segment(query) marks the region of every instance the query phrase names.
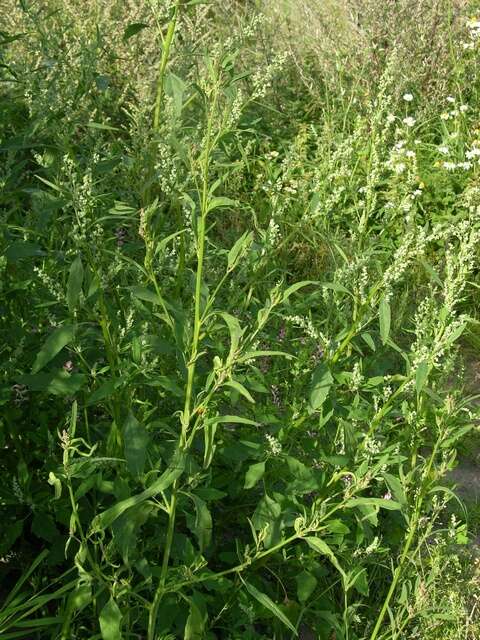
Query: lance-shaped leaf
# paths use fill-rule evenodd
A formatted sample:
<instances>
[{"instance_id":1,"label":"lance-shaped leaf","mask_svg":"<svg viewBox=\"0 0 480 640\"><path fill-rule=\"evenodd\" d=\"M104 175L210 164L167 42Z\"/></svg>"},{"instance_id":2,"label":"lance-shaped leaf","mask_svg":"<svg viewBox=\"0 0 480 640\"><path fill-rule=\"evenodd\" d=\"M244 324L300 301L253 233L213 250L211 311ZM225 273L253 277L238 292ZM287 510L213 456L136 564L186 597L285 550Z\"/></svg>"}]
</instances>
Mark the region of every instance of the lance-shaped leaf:
<instances>
[{"instance_id":1,"label":"lance-shaped leaf","mask_svg":"<svg viewBox=\"0 0 480 640\"><path fill-rule=\"evenodd\" d=\"M130 497L117 503L102 513L96 516L92 522L91 528L92 532L99 531L104 529L109 526L123 513L128 509L142 503L168 488L176 480L181 476L185 467L186 456L184 452L177 452L171 464L162 475L141 493Z\"/></svg>"},{"instance_id":2,"label":"lance-shaped leaf","mask_svg":"<svg viewBox=\"0 0 480 640\"><path fill-rule=\"evenodd\" d=\"M248 591L260 604L266 608L289 629L295 636L299 635L291 622L287 617L268 595L259 591L258 589L248 582L244 582L245 586Z\"/></svg>"},{"instance_id":3,"label":"lance-shaped leaf","mask_svg":"<svg viewBox=\"0 0 480 640\"><path fill-rule=\"evenodd\" d=\"M68 344L73 341L75 328L71 325L62 325L54 330L50 335L38 353L32 368L32 373L34 374L38 372L49 362Z\"/></svg>"}]
</instances>

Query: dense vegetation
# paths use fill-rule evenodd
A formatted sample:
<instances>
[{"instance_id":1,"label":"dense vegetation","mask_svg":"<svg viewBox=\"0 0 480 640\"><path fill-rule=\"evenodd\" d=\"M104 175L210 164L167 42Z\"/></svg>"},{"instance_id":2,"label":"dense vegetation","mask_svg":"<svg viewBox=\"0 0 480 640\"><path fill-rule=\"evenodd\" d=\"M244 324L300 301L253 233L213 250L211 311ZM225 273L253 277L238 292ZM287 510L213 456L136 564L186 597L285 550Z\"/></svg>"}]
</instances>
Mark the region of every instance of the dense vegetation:
<instances>
[{"instance_id":1,"label":"dense vegetation","mask_svg":"<svg viewBox=\"0 0 480 640\"><path fill-rule=\"evenodd\" d=\"M0 28L0 448L0 512L0 637L38 639L184 639L471 640L480 637L480 571L471 542L477 524L449 487L448 473L457 463L457 450L476 446L475 353L480 343L476 297L479 286L480 192L479 21L474 5L452 0L340 1L4 0Z\"/></svg>"}]
</instances>

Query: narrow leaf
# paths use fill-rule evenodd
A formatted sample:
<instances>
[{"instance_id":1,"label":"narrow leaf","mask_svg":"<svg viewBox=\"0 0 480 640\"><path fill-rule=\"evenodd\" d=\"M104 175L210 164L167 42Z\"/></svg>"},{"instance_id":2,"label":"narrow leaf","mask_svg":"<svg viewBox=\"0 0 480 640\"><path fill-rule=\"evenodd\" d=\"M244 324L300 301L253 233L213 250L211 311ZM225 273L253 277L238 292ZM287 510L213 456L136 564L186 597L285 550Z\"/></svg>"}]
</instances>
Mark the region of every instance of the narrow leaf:
<instances>
[{"instance_id":1,"label":"narrow leaf","mask_svg":"<svg viewBox=\"0 0 480 640\"><path fill-rule=\"evenodd\" d=\"M70 267L69 276L67 284L67 302L70 313L74 311L78 301L82 287L84 275L84 271L80 255L77 256Z\"/></svg>"},{"instance_id":2,"label":"narrow leaf","mask_svg":"<svg viewBox=\"0 0 480 640\"><path fill-rule=\"evenodd\" d=\"M121 501L95 517L91 525L92 531L98 531L104 529L109 526L123 513L128 509L142 503L168 488L177 479L181 476L185 467L185 453L178 453L173 461L171 466L151 485L141 493Z\"/></svg>"},{"instance_id":3,"label":"narrow leaf","mask_svg":"<svg viewBox=\"0 0 480 640\"><path fill-rule=\"evenodd\" d=\"M319 410L327 398L331 387L333 383L333 377L326 363L320 363L313 372L309 398L311 407L315 410Z\"/></svg>"},{"instance_id":4,"label":"narrow leaf","mask_svg":"<svg viewBox=\"0 0 480 640\"><path fill-rule=\"evenodd\" d=\"M391 310L389 302L383 297L379 306L379 316L380 334L383 344L386 344L389 336L391 324Z\"/></svg>"},{"instance_id":5,"label":"narrow leaf","mask_svg":"<svg viewBox=\"0 0 480 640\"><path fill-rule=\"evenodd\" d=\"M287 617L280 609L271 599L269 596L261 592L248 582L244 582L245 585L248 591L260 604L266 608L286 626L296 637L298 634L295 628Z\"/></svg>"},{"instance_id":6,"label":"narrow leaf","mask_svg":"<svg viewBox=\"0 0 480 640\"><path fill-rule=\"evenodd\" d=\"M249 392L242 384L237 381L232 379L225 382L224 385L234 389L237 391L250 402L254 404L255 402L254 398L253 398Z\"/></svg>"},{"instance_id":7,"label":"narrow leaf","mask_svg":"<svg viewBox=\"0 0 480 640\"><path fill-rule=\"evenodd\" d=\"M134 475L141 475L144 469L147 447L149 439L145 427L135 417L131 411L125 421L123 433L125 457L127 461L127 465L130 472Z\"/></svg>"},{"instance_id":8,"label":"narrow leaf","mask_svg":"<svg viewBox=\"0 0 480 640\"><path fill-rule=\"evenodd\" d=\"M418 366L416 373L415 380L417 396L419 396L424 387L425 384L428 377L429 371L429 365L427 361L422 361Z\"/></svg>"},{"instance_id":9,"label":"narrow leaf","mask_svg":"<svg viewBox=\"0 0 480 640\"><path fill-rule=\"evenodd\" d=\"M319 554L327 556L330 561L339 572L343 578L346 578L346 574L340 565L335 555L332 550L326 542L319 538L315 537L306 537L305 540L310 547Z\"/></svg>"}]
</instances>

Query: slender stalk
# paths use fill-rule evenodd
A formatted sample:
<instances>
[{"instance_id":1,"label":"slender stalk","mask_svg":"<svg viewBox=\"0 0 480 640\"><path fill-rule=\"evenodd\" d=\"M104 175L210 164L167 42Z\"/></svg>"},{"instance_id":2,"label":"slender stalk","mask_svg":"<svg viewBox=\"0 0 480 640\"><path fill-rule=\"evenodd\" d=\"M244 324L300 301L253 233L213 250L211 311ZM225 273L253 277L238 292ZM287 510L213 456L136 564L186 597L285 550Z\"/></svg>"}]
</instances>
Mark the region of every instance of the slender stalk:
<instances>
[{"instance_id":1,"label":"slender stalk","mask_svg":"<svg viewBox=\"0 0 480 640\"><path fill-rule=\"evenodd\" d=\"M160 115L163 102L164 88L165 73L169 58L171 46L175 32L180 8L181 0L178 0L173 10L173 14L168 26L167 33L163 45L162 54L157 82L156 102L155 106L153 128L156 133L159 130L160 120Z\"/></svg>"},{"instance_id":2,"label":"slender stalk","mask_svg":"<svg viewBox=\"0 0 480 640\"><path fill-rule=\"evenodd\" d=\"M437 440L429 461L424 478L425 478L424 484L416 502L414 516L411 522L410 530L408 535L398 564L394 572L393 579L372 633L369 640L376 640L384 619L389 607L390 602L396 590L397 585L402 573L403 568L415 536L420 518L420 511L426 491L425 490L426 486L438 449L441 439L441 435Z\"/></svg>"},{"instance_id":3,"label":"slender stalk","mask_svg":"<svg viewBox=\"0 0 480 640\"><path fill-rule=\"evenodd\" d=\"M187 437L192 414L191 407L200 333L202 324L201 309L201 294L203 279L203 269L205 250L206 228L206 220L208 211L210 158L212 147L212 139L213 117L216 110L218 89L216 85L214 92L211 109L208 117L204 152L201 161L201 207L197 230L197 264L194 303L194 323L187 377L184 408L181 419L180 449L185 449L187 445ZM177 499L179 484L177 479L172 488L172 493L169 510L169 517L160 580L149 612L148 635L148 640L154 640L157 615L159 607L165 591L165 584L169 565L171 548L175 526Z\"/></svg>"}]
</instances>

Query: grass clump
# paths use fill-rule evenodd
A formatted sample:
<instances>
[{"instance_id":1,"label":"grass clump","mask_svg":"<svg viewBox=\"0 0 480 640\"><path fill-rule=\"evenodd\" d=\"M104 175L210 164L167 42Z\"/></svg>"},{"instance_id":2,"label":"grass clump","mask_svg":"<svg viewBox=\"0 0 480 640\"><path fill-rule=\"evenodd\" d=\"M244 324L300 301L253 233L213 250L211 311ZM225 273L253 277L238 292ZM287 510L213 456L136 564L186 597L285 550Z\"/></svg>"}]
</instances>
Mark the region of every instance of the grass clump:
<instances>
[{"instance_id":1,"label":"grass clump","mask_svg":"<svg viewBox=\"0 0 480 640\"><path fill-rule=\"evenodd\" d=\"M475 432L477 414L470 382L458 374L477 343L479 156L476 56L480 22L460 3L400 3L383 8L375 2L274 4L171 2L8 2L0 43L1 262L0 327L3 339L0 379L1 508L2 638L163 638L318 638L328 640L477 638L478 565L472 563L467 519L452 513L448 476L467 437ZM318 36L324 32L335 45L326 48Z\"/></svg>"}]
</instances>

